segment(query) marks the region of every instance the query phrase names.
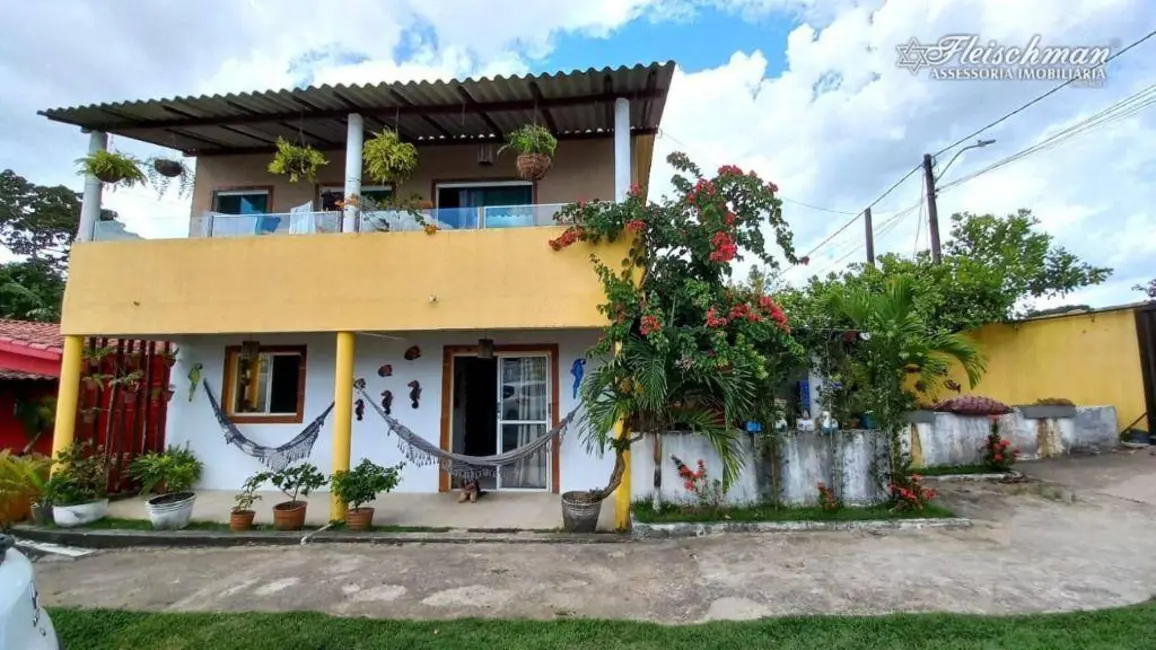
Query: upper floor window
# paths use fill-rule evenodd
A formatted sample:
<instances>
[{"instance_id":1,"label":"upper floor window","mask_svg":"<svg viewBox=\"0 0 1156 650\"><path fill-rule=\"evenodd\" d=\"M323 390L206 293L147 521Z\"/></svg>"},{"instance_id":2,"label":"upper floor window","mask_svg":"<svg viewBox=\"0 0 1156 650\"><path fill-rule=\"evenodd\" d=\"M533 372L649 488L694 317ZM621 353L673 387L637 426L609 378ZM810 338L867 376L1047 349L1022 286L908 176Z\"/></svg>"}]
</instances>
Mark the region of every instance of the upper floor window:
<instances>
[{"instance_id":1,"label":"upper floor window","mask_svg":"<svg viewBox=\"0 0 1156 650\"><path fill-rule=\"evenodd\" d=\"M534 201L534 185L525 181L490 181L486 182L449 182L436 184L436 217L442 223L452 228L467 229L482 227L501 227L533 225L533 210L522 206L531 206Z\"/></svg>"},{"instance_id":2,"label":"upper floor window","mask_svg":"<svg viewBox=\"0 0 1156 650\"><path fill-rule=\"evenodd\" d=\"M266 189L238 189L236 190L216 190L213 195L213 211L218 213L236 215L259 214L266 214L270 212L270 192Z\"/></svg>"},{"instance_id":3,"label":"upper floor window","mask_svg":"<svg viewBox=\"0 0 1156 650\"><path fill-rule=\"evenodd\" d=\"M372 211L385 205L393 198L393 189L389 186L377 186L363 185L361 189L362 209L366 211ZM342 209L336 204L344 198L344 186L321 186L319 194L320 211L339 211Z\"/></svg>"},{"instance_id":4,"label":"upper floor window","mask_svg":"<svg viewBox=\"0 0 1156 650\"><path fill-rule=\"evenodd\" d=\"M306 369L306 357L305 346L262 346L255 359L249 359L241 355L241 346L230 346L226 349L225 376L226 413L234 422L271 423L298 423L303 421Z\"/></svg>"}]
</instances>

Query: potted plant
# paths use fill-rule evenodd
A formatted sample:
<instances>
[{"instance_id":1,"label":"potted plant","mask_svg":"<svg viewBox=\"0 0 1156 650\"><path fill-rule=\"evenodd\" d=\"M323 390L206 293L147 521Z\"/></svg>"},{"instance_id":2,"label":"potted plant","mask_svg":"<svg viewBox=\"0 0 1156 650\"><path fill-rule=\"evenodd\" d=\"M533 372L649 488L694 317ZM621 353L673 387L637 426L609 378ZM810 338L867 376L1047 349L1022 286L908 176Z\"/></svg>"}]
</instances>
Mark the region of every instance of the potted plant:
<instances>
[{"instance_id":1,"label":"potted plant","mask_svg":"<svg viewBox=\"0 0 1156 650\"><path fill-rule=\"evenodd\" d=\"M179 352L179 348L173 347L164 350L160 355L165 366L170 369L175 365L177 358L177 353Z\"/></svg>"},{"instance_id":2,"label":"potted plant","mask_svg":"<svg viewBox=\"0 0 1156 650\"><path fill-rule=\"evenodd\" d=\"M146 172L150 182L158 192L158 196L163 196L174 179L179 179L178 197L186 197L193 186L194 175L193 171L181 161L163 157L153 157L147 161Z\"/></svg>"},{"instance_id":3,"label":"potted plant","mask_svg":"<svg viewBox=\"0 0 1156 650\"><path fill-rule=\"evenodd\" d=\"M126 396L134 396L140 389L143 372L139 370L135 370L131 372L113 380L113 383L121 387Z\"/></svg>"},{"instance_id":4,"label":"potted plant","mask_svg":"<svg viewBox=\"0 0 1156 650\"><path fill-rule=\"evenodd\" d=\"M315 183L317 170L329 162L321 152L308 145L296 145L280 136L276 143L277 151L267 168L269 172L278 175L287 175L291 183L295 183L303 178Z\"/></svg>"},{"instance_id":5,"label":"potted plant","mask_svg":"<svg viewBox=\"0 0 1156 650\"><path fill-rule=\"evenodd\" d=\"M290 500L275 505L273 509L275 527L280 530L300 530L304 525L308 502L297 497L308 497L310 493L326 485L326 476L312 463L302 463L268 474L267 479Z\"/></svg>"},{"instance_id":6,"label":"potted plant","mask_svg":"<svg viewBox=\"0 0 1156 650\"><path fill-rule=\"evenodd\" d=\"M92 424L96 421L98 414L101 409L97 407L88 407L80 410L81 420L83 424Z\"/></svg>"},{"instance_id":7,"label":"potted plant","mask_svg":"<svg viewBox=\"0 0 1156 650\"><path fill-rule=\"evenodd\" d=\"M416 147L411 143L401 141L396 131L385 129L364 143L363 148L364 171L369 177L382 184L400 184L406 182L418 164L418 155Z\"/></svg>"},{"instance_id":8,"label":"potted plant","mask_svg":"<svg viewBox=\"0 0 1156 650\"><path fill-rule=\"evenodd\" d=\"M147 184L147 179L137 159L128 155L104 150L81 158L76 161L81 167L80 174L85 175L91 174L106 184L114 185L119 184L125 187L130 187Z\"/></svg>"},{"instance_id":9,"label":"potted plant","mask_svg":"<svg viewBox=\"0 0 1156 650\"><path fill-rule=\"evenodd\" d=\"M141 455L130 465L130 477L141 482L141 495L160 494L149 499L146 504L151 523L158 530L185 528L191 518L196 496L191 490L203 473L203 464L187 446L183 447L170 446L164 453L151 452Z\"/></svg>"},{"instance_id":10,"label":"potted plant","mask_svg":"<svg viewBox=\"0 0 1156 650\"><path fill-rule=\"evenodd\" d=\"M84 348L82 355L87 363L90 370L95 371L99 370L102 362L113 350L108 347L101 347L97 348Z\"/></svg>"},{"instance_id":11,"label":"potted plant","mask_svg":"<svg viewBox=\"0 0 1156 650\"><path fill-rule=\"evenodd\" d=\"M0 450L0 524L18 521L30 514L34 522L40 526L52 521L50 508L46 501L46 486L51 465L51 459L38 454L17 455L8 450Z\"/></svg>"},{"instance_id":12,"label":"potted plant","mask_svg":"<svg viewBox=\"0 0 1156 650\"><path fill-rule=\"evenodd\" d=\"M85 388L89 392L95 392L99 389L104 388L108 382L112 379L112 375L102 374L90 374L82 377L82 382Z\"/></svg>"},{"instance_id":13,"label":"potted plant","mask_svg":"<svg viewBox=\"0 0 1156 650\"><path fill-rule=\"evenodd\" d=\"M95 446L88 440L65 448L59 451L53 461L56 468L46 485L45 492L47 500L52 504L53 519L58 526L66 528L84 525L100 520L106 516L108 507L107 493L109 476L112 460L101 447Z\"/></svg>"},{"instance_id":14,"label":"potted plant","mask_svg":"<svg viewBox=\"0 0 1156 650\"><path fill-rule=\"evenodd\" d=\"M371 527L375 508L362 506L377 498L378 493L387 493L395 489L401 479L399 475L404 463L388 468L375 464L368 459L363 459L353 470L336 472L332 477L331 483L333 492L348 508L345 522L348 529L354 531L364 531Z\"/></svg>"},{"instance_id":15,"label":"potted plant","mask_svg":"<svg viewBox=\"0 0 1156 650\"><path fill-rule=\"evenodd\" d=\"M508 134L508 142L499 150L499 154L506 149L512 149L518 153L516 164L520 177L526 180L537 181L544 177L550 168L557 145L557 140L545 127L535 124L528 124Z\"/></svg>"},{"instance_id":16,"label":"potted plant","mask_svg":"<svg viewBox=\"0 0 1156 650\"><path fill-rule=\"evenodd\" d=\"M230 513L230 530L234 532L249 530L252 526L255 516L253 505L262 497L255 492L269 477L269 473L263 472L252 476L243 484L242 491L236 495L234 499L235 503Z\"/></svg>"}]
</instances>

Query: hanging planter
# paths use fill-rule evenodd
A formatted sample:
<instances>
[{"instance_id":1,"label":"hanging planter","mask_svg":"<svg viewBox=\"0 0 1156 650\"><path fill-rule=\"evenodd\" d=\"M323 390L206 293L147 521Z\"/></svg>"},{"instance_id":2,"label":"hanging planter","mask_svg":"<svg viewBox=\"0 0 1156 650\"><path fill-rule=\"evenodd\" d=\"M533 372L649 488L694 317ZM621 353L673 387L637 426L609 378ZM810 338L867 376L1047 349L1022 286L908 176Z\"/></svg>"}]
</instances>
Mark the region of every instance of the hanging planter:
<instances>
[{"instance_id":1,"label":"hanging planter","mask_svg":"<svg viewBox=\"0 0 1156 650\"><path fill-rule=\"evenodd\" d=\"M322 166L327 165L328 161L322 153L311 146L293 144L283 138L279 137L276 144L277 151L267 169L270 173L278 175L286 175L291 183L295 183L303 178L311 182L315 182L317 172Z\"/></svg>"},{"instance_id":2,"label":"hanging planter","mask_svg":"<svg viewBox=\"0 0 1156 650\"><path fill-rule=\"evenodd\" d=\"M557 145L557 140L545 127L535 124L528 124L508 134L507 143L499 150L499 154L507 149L512 149L518 153L516 165L520 177L529 181L537 181L544 177L550 168Z\"/></svg>"},{"instance_id":3,"label":"hanging planter","mask_svg":"<svg viewBox=\"0 0 1156 650\"><path fill-rule=\"evenodd\" d=\"M176 363L178 348L172 348L166 350L161 353L162 360L166 368L171 369Z\"/></svg>"},{"instance_id":4,"label":"hanging planter","mask_svg":"<svg viewBox=\"0 0 1156 650\"><path fill-rule=\"evenodd\" d=\"M179 183L178 192L178 197L182 198L188 196L193 187L194 173L189 167L179 160L160 157L155 157L147 160L146 171L150 183L157 191L159 196L163 196L170 186L173 180L177 179Z\"/></svg>"},{"instance_id":5,"label":"hanging planter","mask_svg":"<svg viewBox=\"0 0 1156 650\"><path fill-rule=\"evenodd\" d=\"M400 184L408 180L418 164L418 155L416 147L411 143L401 141L396 131L387 129L380 132L363 144L364 172L376 182L382 184Z\"/></svg>"},{"instance_id":6,"label":"hanging planter","mask_svg":"<svg viewBox=\"0 0 1156 650\"><path fill-rule=\"evenodd\" d=\"M99 410L98 408L84 408L80 412L82 423L87 424L95 423Z\"/></svg>"},{"instance_id":7,"label":"hanging planter","mask_svg":"<svg viewBox=\"0 0 1156 650\"><path fill-rule=\"evenodd\" d=\"M96 153L77 159L76 163L82 167L78 174L85 175L91 174L104 183L112 185L120 185L124 187L132 187L138 185L148 185L148 180L137 159L129 155L108 151L97 151Z\"/></svg>"}]
</instances>

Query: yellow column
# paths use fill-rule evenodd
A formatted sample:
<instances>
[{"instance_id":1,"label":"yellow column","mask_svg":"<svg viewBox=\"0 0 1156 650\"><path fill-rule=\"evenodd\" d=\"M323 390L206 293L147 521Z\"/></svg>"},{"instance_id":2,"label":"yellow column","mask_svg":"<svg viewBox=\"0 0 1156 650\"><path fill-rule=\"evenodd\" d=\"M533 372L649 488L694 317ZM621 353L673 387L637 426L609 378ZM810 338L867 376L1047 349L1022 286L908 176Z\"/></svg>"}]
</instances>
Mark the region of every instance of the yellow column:
<instances>
[{"instance_id":1,"label":"yellow column","mask_svg":"<svg viewBox=\"0 0 1156 650\"><path fill-rule=\"evenodd\" d=\"M630 524L631 488L631 457L629 449L623 454L624 466L624 472L620 484L615 493L615 527L619 530L628 530ZM615 434L618 439L630 435L626 428L623 420L619 419L615 424ZM620 355L622 347L620 343L615 346L615 354Z\"/></svg>"},{"instance_id":2,"label":"yellow column","mask_svg":"<svg viewBox=\"0 0 1156 650\"><path fill-rule=\"evenodd\" d=\"M72 445L74 441L76 416L78 405L82 359L83 339L79 336L71 335L64 338L60 377L59 381L52 448L54 456L61 450Z\"/></svg>"},{"instance_id":3,"label":"yellow column","mask_svg":"<svg viewBox=\"0 0 1156 650\"><path fill-rule=\"evenodd\" d=\"M353 400L354 336L352 332L338 332L336 340L336 355L333 424L333 448L332 469L333 473L350 470L352 414ZM331 497L329 520L344 520L346 512L345 506L334 493Z\"/></svg>"}]
</instances>

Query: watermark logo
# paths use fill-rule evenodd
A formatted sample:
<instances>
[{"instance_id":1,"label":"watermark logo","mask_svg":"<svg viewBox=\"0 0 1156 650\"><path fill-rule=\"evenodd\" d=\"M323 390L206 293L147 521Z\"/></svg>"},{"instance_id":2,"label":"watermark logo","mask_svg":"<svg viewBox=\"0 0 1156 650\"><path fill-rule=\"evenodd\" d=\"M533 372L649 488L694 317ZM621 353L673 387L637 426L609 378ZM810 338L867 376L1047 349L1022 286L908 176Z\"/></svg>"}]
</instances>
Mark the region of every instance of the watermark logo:
<instances>
[{"instance_id":1,"label":"watermark logo","mask_svg":"<svg viewBox=\"0 0 1156 650\"><path fill-rule=\"evenodd\" d=\"M1113 50L1120 46L1114 39L1108 46L1043 46L1039 35L1034 35L1026 45L1004 45L992 40L982 44L977 34L956 34L942 37L935 43L925 44L913 38L907 43L898 46L898 67L908 69L914 76L926 69L931 79L940 80L1034 80L1071 81L1073 85L1088 87L1101 87L1106 80L1106 66Z\"/></svg>"}]
</instances>

